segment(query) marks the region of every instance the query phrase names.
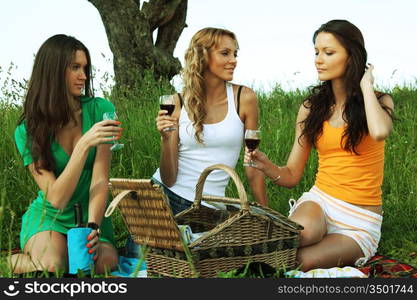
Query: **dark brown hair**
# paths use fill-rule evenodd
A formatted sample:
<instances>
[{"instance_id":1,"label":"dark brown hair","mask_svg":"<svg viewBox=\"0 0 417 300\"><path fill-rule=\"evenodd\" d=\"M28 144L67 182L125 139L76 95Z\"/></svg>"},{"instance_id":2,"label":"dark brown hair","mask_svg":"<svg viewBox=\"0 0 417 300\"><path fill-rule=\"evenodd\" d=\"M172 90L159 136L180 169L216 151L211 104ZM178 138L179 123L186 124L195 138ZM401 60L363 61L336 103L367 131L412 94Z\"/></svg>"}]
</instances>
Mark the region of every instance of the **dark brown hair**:
<instances>
[{"instance_id":1,"label":"dark brown hair","mask_svg":"<svg viewBox=\"0 0 417 300\"><path fill-rule=\"evenodd\" d=\"M369 133L366 120L363 95L359 85L365 71L367 56L367 52L365 48L364 39L360 30L353 24L345 20L332 20L322 25L314 32L313 39L314 44L318 35L321 32L331 33L342 45L348 53L349 59L344 78L347 95L346 101L342 117L346 121L347 125L342 138L344 142L343 148L348 151L358 154L356 148L361 141L363 137ZM310 112L306 119L302 121L303 125L303 129L301 135L305 137L309 144L316 147L316 143L322 132L323 122L331 117L331 108L335 101L331 85L331 81L324 81L318 85L310 88L310 95L304 100L303 104ZM391 114L392 112L386 106L382 107Z\"/></svg>"},{"instance_id":2,"label":"dark brown hair","mask_svg":"<svg viewBox=\"0 0 417 300\"><path fill-rule=\"evenodd\" d=\"M25 122L27 134L27 141L26 146L29 147L35 166L37 173L41 168L52 172L55 167L55 162L52 155L51 144L56 137L57 132L72 120L76 121L73 109L70 102L72 99L67 87L65 74L68 67L70 67L74 60L76 51L80 50L85 53L87 60L87 64L85 68L86 81L85 82L85 96L92 96L91 83L91 61L89 52L85 45L73 37L61 34L48 38L41 46L35 58L32 73L24 103L23 112L19 120L19 124Z\"/></svg>"}]
</instances>

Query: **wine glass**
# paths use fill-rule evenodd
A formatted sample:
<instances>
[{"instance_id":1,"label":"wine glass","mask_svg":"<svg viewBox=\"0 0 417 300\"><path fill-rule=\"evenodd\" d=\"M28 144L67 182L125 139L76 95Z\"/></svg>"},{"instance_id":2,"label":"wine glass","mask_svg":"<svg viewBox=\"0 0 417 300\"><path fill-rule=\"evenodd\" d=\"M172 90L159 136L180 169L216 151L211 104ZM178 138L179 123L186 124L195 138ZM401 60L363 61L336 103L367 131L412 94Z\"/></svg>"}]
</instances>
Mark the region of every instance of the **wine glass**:
<instances>
[{"instance_id":1,"label":"wine glass","mask_svg":"<svg viewBox=\"0 0 417 300\"><path fill-rule=\"evenodd\" d=\"M250 152L254 152L252 151L256 150L259 145L260 141L260 130L258 130L246 129L245 134L245 143L249 151ZM250 160L249 163L245 163L242 165L246 166L250 166L252 167L257 166L252 162L254 161Z\"/></svg>"},{"instance_id":2,"label":"wine glass","mask_svg":"<svg viewBox=\"0 0 417 300\"><path fill-rule=\"evenodd\" d=\"M163 110L167 110L167 115L170 116L173 112L175 108L175 101L173 95L163 95L159 97L159 101L160 109ZM177 129L174 127L169 127L171 128L166 128L162 131L172 131Z\"/></svg>"},{"instance_id":3,"label":"wine glass","mask_svg":"<svg viewBox=\"0 0 417 300\"><path fill-rule=\"evenodd\" d=\"M103 113L103 120L118 120L118 117L115 111L113 112L107 112ZM111 151L115 151L123 148L124 146L124 144L120 144L116 139L110 149Z\"/></svg>"}]
</instances>

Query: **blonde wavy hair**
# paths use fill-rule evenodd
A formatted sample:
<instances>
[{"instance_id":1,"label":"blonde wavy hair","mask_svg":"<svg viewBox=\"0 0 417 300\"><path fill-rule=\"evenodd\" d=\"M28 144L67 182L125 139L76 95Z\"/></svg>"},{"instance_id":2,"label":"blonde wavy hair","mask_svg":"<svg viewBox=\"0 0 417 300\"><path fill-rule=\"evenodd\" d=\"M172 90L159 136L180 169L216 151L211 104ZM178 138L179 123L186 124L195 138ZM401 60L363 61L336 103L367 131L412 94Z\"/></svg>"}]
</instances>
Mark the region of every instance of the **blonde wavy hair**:
<instances>
[{"instance_id":1,"label":"blonde wavy hair","mask_svg":"<svg viewBox=\"0 0 417 300\"><path fill-rule=\"evenodd\" d=\"M193 36L187 49L185 55L185 65L182 71L184 103L186 106L194 128L195 130L195 137L198 143L203 143L203 122L206 116L206 112L204 106L206 88L203 75L208 65L209 57L209 50L218 45L223 36L229 36L235 41L238 49L238 43L235 34L229 30L209 27L200 30Z\"/></svg>"}]
</instances>

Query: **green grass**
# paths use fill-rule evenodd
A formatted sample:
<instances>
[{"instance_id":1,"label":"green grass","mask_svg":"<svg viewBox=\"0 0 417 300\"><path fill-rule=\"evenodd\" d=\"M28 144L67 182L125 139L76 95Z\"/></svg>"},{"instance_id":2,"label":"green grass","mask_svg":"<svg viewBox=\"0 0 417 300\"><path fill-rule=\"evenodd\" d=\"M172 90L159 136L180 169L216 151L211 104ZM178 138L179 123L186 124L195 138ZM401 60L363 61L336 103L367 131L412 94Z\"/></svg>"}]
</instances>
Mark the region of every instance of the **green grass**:
<instances>
[{"instance_id":1,"label":"green grass","mask_svg":"<svg viewBox=\"0 0 417 300\"><path fill-rule=\"evenodd\" d=\"M384 217L381 242L378 252L417 266L417 257L409 255L417 250L417 200L417 152L417 88L413 86L396 87L389 91L393 97L395 105L395 112L399 120L394 123L394 130L386 142L385 153L385 173L383 187L383 203ZM124 129L121 142L125 144L125 149L114 153L110 177L135 178L149 178L158 166L160 137L155 125L155 118L158 110L157 95L169 91L169 87L162 84L157 84L148 78L144 80L140 89L134 93L121 96L107 97L115 104ZM10 88L0 87L4 96L0 100L0 127L3 131L3 137L0 141L0 227L0 249L11 249L19 247L19 235L22 215L30 203L36 196L37 188L31 176L23 166L14 144L13 133L22 108L15 104L24 94L22 84L16 83ZM258 92L261 113L260 124L262 132L262 140L260 148L277 164L281 165L285 164L293 143L295 119L299 106L307 91L298 90L287 92L276 86L271 93ZM291 190L278 187L268 181L267 190L270 201L270 207L286 215L288 210L288 199L297 198L313 185L317 164L317 153L313 151L305 170L303 178L297 186ZM113 218L118 246L123 246L127 233L120 215L116 213ZM254 201L243 171L242 154L236 169L246 188L250 200ZM0 260L0 277L8 275L4 262L4 254ZM229 196L238 197L232 183L226 189ZM226 277L233 277L235 273L222 274Z\"/></svg>"}]
</instances>

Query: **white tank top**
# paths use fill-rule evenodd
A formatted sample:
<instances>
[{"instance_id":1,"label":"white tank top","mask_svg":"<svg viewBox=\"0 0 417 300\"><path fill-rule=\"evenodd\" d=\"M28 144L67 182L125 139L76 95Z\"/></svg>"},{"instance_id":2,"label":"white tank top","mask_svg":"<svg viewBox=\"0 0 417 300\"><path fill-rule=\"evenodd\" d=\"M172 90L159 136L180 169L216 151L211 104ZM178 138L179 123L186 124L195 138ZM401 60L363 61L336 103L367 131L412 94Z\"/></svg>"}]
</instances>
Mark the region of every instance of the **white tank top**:
<instances>
[{"instance_id":1,"label":"white tank top","mask_svg":"<svg viewBox=\"0 0 417 300\"><path fill-rule=\"evenodd\" d=\"M244 125L237 113L234 101L233 90L232 84L227 82L226 87L228 106L226 117L220 122L213 124L203 124L203 140L204 144L199 144L194 137L195 130L189 118L184 105L181 110L179 121L179 152L178 171L176 183L169 189L178 195L190 201L194 201L195 195L196 184L201 173L204 169L212 165L220 163L235 168L236 164L238 160L244 136ZM223 197L229 180L229 175L223 171L219 170L215 170L210 173L205 182L204 187L203 194ZM161 182L160 171L158 168L153 177Z\"/></svg>"}]
</instances>

